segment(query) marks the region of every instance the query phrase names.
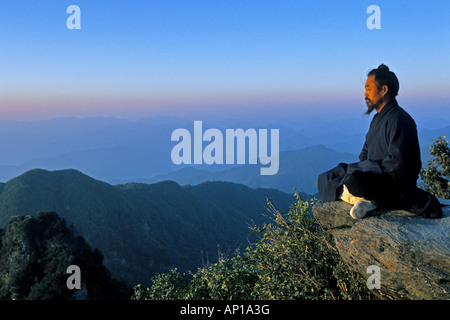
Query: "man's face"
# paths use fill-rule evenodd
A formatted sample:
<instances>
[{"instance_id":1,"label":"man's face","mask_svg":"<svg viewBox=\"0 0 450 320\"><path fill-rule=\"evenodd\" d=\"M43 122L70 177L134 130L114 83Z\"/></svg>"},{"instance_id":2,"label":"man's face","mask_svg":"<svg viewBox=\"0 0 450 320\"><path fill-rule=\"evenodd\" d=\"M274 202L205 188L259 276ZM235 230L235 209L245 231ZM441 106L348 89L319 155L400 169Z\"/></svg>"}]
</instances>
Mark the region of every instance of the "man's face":
<instances>
[{"instance_id":1,"label":"man's face","mask_svg":"<svg viewBox=\"0 0 450 320\"><path fill-rule=\"evenodd\" d=\"M378 89L375 80L375 76L373 75L368 77L365 86L365 99L368 109L365 114L370 114L373 110L378 109L381 105L383 103L384 95L381 90Z\"/></svg>"}]
</instances>

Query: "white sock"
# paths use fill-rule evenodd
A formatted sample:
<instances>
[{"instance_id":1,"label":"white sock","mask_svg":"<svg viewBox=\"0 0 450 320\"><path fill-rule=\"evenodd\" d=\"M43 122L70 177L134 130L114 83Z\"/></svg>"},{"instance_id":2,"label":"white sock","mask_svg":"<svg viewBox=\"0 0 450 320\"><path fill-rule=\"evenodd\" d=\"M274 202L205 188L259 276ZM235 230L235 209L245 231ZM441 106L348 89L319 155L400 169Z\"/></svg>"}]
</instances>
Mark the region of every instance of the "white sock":
<instances>
[{"instance_id":1,"label":"white sock","mask_svg":"<svg viewBox=\"0 0 450 320\"><path fill-rule=\"evenodd\" d=\"M377 205L373 202L362 198L356 201L356 202L350 211L350 214L352 218L357 219L363 218L369 212L376 209Z\"/></svg>"}]
</instances>

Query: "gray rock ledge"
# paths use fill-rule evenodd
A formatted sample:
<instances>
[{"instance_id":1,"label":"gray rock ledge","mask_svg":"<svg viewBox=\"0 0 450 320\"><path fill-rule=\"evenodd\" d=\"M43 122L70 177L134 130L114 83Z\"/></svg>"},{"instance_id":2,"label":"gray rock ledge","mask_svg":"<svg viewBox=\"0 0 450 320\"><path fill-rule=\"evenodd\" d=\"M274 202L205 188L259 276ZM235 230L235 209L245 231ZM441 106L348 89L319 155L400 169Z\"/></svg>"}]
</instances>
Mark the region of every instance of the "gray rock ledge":
<instances>
[{"instance_id":1,"label":"gray rock ledge","mask_svg":"<svg viewBox=\"0 0 450 320\"><path fill-rule=\"evenodd\" d=\"M450 206L443 208L444 216L440 219L427 219L402 210L375 210L363 219L357 220L352 219L349 214L352 205L339 201L325 203L318 203L312 207L314 216L321 224L332 232L339 253L348 266L365 279L369 278L371 274L366 272L369 265L377 265L380 269L380 290L373 289L375 294L383 298L424 300L450 299ZM450 200L439 199L441 203L450 205Z\"/></svg>"}]
</instances>

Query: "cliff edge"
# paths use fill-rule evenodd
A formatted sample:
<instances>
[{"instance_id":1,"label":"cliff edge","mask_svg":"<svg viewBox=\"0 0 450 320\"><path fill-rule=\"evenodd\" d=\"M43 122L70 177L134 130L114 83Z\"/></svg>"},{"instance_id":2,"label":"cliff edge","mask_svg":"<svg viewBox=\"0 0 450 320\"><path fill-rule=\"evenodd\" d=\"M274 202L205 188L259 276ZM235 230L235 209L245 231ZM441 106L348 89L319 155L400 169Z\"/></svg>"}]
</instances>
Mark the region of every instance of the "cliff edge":
<instances>
[{"instance_id":1,"label":"cliff edge","mask_svg":"<svg viewBox=\"0 0 450 320\"><path fill-rule=\"evenodd\" d=\"M368 266L378 266L380 271L379 276L380 289L374 289L375 293L383 298L425 300L450 299L450 200L439 199L441 204L449 205L443 208L443 217L439 219L427 219L402 210L375 210L363 219L357 220L352 219L349 214L351 205L341 201L317 204L312 208L314 216L321 224L332 232L338 252L350 268L367 280L373 273L368 273Z\"/></svg>"}]
</instances>

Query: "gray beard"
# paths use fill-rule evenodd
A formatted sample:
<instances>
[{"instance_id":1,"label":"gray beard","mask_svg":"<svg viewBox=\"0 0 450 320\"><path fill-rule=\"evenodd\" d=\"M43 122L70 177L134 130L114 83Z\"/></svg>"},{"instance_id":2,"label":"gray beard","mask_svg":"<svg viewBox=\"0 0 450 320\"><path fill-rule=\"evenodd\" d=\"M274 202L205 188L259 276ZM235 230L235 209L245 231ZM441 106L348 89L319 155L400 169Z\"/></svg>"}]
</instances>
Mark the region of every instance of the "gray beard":
<instances>
[{"instance_id":1,"label":"gray beard","mask_svg":"<svg viewBox=\"0 0 450 320\"><path fill-rule=\"evenodd\" d=\"M365 113L366 115L370 115L371 114L373 110L374 110L379 106L376 104L374 104L370 101L366 100L367 109Z\"/></svg>"}]
</instances>

